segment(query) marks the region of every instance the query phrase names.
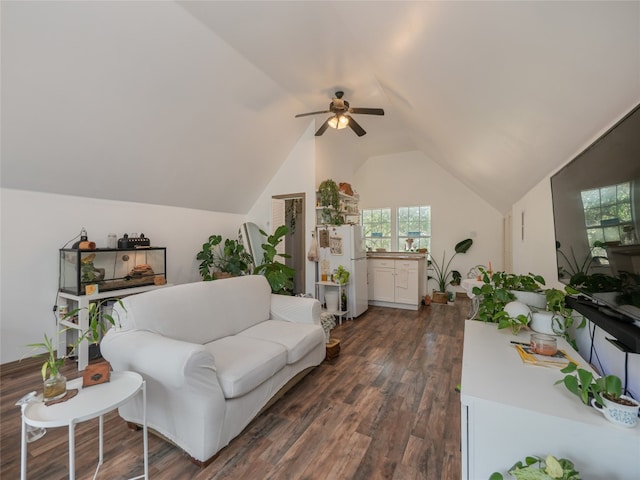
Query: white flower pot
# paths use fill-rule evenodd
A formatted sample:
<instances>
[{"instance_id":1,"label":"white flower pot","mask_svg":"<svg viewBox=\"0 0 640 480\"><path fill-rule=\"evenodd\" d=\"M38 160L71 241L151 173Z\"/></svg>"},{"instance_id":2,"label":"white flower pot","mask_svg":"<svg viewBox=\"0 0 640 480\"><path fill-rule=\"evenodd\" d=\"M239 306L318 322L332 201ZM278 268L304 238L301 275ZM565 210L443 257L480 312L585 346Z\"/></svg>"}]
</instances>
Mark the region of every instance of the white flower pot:
<instances>
[{"instance_id":1,"label":"white flower pot","mask_svg":"<svg viewBox=\"0 0 640 480\"><path fill-rule=\"evenodd\" d=\"M518 301L530 306L541 309L546 309L546 298L545 294L537 292L521 291L512 290L511 293L515 295Z\"/></svg>"},{"instance_id":2,"label":"white flower pot","mask_svg":"<svg viewBox=\"0 0 640 480\"><path fill-rule=\"evenodd\" d=\"M631 428L637 424L638 420L638 412L640 408L640 404L626 395L621 395L620 398L628 400L636 404L633 406L622 405L603 397L604 407L599 407L593 398L591 402L592 406L601 413L611 422L624 427Z\"/></svg>"},{"instance_id":3,"label":"white flower pot","mask_svg":"<svg viewBox=\"0 0 640 480\"><path fill-rule=\"evenodd\" d=\"M548 311L539 311L532 313L529 327L536 332L552 335L558 335L564 332L564 319L560 316Z\"/></svg>"}]
</instances>

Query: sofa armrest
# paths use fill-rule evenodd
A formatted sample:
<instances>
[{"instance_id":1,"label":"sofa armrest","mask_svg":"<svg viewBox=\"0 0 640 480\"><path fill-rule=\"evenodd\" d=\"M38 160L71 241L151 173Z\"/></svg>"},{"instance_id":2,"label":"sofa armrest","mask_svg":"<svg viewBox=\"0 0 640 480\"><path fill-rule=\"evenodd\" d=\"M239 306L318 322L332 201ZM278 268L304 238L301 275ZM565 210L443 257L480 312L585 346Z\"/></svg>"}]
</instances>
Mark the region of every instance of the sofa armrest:
<instances>
[{"instance_id":1,"label":"sofa armrest","mask_svg":"<svg viewBox=\"0 0 640 480\"><path fill-rule=\"evenodd\" d=\"M201 388L206 385L214 385L215 390L219 388L216 372L214 356L201 345L168 338L153 332L138 330L126 330L110 329L100 343L102 356L117 370L130 370L140 373L143 377L155 379L172 388Z\"/></svg>"},{"instance_id":2,"label":"sofa armrest","mask_svg":"<svg viewBox=\"0 0 640 480\"><path fill-rule=\"evenodd\" d=\"M314 324L320 325L320 318L321 306L318 300L312 298L288 296L283 295L271 294L270 319L283 320L291 322Z\"/></svg>"}]
</instances>

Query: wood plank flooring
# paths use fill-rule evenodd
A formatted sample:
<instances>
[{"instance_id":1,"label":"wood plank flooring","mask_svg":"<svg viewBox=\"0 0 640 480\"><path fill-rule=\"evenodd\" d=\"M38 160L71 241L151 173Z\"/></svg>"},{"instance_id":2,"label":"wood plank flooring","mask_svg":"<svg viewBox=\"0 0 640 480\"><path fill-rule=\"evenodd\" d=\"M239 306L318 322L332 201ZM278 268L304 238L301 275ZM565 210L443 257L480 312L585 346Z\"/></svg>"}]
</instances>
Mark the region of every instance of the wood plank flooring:
<instances>
[{"instance_id":1,"label":"wood plank flooring","mask_svg":"<svg viewBox=\"0 0 640 480\"><path fill-rule=\"evenodd\" d=\"M460 479L460 402L454 387L460 382L464 318L468 309L468 299L459 297L454 306L433 305L416 312L372 306L362 317L337 327L331 335L341 340L341 355L332 362L325 362L253 422L205 469L198 468L177 448L153 435L149 436L150 479L292 479L370 480ZM20 415L15 403L24 393L41 389L38 364L29 359L16 364L3 365L0 374L0 479L18 479L20 474ZM124 479L142 474L142 432L129 431L116 412L105 415L105 462L98 475L99 479ZM43 438L28 446L28 479L68 479L67 429L49 429ZM78 479L92 478L97 461L98 423L94 420L76 426L76 470ZM75 364L70 362L65 368L68 379L78 376Z\"/></svg>"}]
</instances>

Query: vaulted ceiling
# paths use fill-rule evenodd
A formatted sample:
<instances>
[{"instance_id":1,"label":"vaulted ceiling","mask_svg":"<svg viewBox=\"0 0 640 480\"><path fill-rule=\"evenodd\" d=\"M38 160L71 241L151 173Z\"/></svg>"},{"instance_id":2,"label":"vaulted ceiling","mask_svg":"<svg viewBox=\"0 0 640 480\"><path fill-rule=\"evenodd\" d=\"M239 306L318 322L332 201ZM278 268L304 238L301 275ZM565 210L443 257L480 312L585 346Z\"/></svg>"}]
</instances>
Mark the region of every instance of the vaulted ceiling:
<instances>
[{"instance_id":1,"label":"vaulted ceiling","mask_svg":"<svg viewBox=\"0 0 640 480\"><path fill-rule=\"evenodd\" d=\"M312 120L294 118L294 114L326 109L335 91L343 89L352 106L385 108L385 117L357 116L368 134L358 139L350 130L328 131L317 140L342 152L354 171L369 157L418 150L437 162L502 213L534 185L573 156L640 101L640 2L359 2L62 2L2 2L2 187L241 213L246 213ZM327 118L319 114L316 129Z\"/></svg>"}]
</instances>

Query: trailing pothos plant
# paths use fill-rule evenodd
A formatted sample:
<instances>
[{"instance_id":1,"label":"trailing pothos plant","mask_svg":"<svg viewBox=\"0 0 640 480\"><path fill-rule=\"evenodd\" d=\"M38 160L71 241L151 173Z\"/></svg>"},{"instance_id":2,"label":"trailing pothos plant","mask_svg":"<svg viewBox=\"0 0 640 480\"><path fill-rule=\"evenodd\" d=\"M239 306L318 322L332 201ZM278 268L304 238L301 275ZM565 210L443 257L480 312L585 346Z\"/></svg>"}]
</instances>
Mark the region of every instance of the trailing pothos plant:
<instances>
[{"instance_id":1,"label":"trailing pothos plant","mask_svg":"<svg viewBox=\"0 0 640 480\"><path fill-rule=\"evenodd\" d=\"M262 263L254 268L253 274L264 274L270 285L273 293L285 295L293 295L293 279L295 275L295 270L287 265L276 260L276 257L285 258L290 258L289 254L281 254L277 252L277 247L288 232L288 226L280 225L271 236L262 230L259 230L261 234L267 237L267 243L261 244L264 252Z\"/></svg>"},{"instance_id":2,"label":"trailing pothos plant","mask_svg":"<svg viewBox=\"0 0 640 480\"><path fill-rule=\"evenodd\" d=\"M571 337L570 330L575 322L572 309L566 305L565 299L567 294L576 294L580 292L567 285L564 291L553 288L545 290L546 304L546 309L554 314L556 318L552 320L552 328L554 333L561 336L577 351L578 347L575 339ZM586 318L583 316L581 321L575 328L584 328L586 324ZM559 326L557 318L561 318L561 323Z\"/></svg>"},{"instance_id":3,"label":"trailing pothos plant","mask_svg":"<svg viewBox=\"0 0 640 480\"><path fill-rule=\"evenodd\" d=\"M573 462L567 459L562 458L558 459L552 455L547 455L546 459L536 456L527 456L523 461L519 461L510 468L508 472L510 475L519 480L581 480L580 473L576 471ZM494 472L489 478L489 480L503 480L504 478L502 474L498 472Z\"/></svg>"},{"instance_id":4,"label":"trailing pothos plant","mask_svg":"<svg viewBox=\"0 0 640 480\"><path fill-rule=\"evenodd\" d=\"M598 404L602 406L604 405L602 398L605 397L610 400L616 402L622 394L622 383L620 378L614 375L608 375L596 378L591 371L580 368L574 363L570 363L560 371L566 375L555 383L556 385L562 383L572 393L577 396L585 405L589 405L592 396Z\"/></svg>"},{"instance_id":5,"label":"trailing pothos plant","mask_svg":"<svg viewBox=\"0 0 640 480\"><path fill-rule=\"evenodd\" d=\"M505 282L508 274L504 272L491 272L481 267L479 268L482 278L483 284L479 287L477 286L473 288L473 294L482 298L478 308L477 316L479 320L486 322L499 323L501 319L508 316L504 310L506 304L515 300L515 296L509 289L505 287Z\"/></svg>"}]
</instances>

